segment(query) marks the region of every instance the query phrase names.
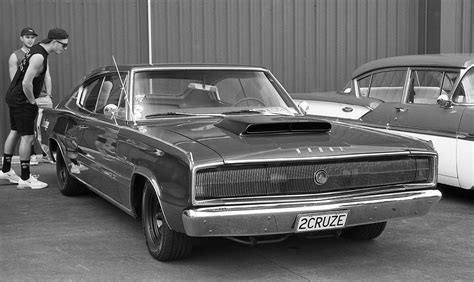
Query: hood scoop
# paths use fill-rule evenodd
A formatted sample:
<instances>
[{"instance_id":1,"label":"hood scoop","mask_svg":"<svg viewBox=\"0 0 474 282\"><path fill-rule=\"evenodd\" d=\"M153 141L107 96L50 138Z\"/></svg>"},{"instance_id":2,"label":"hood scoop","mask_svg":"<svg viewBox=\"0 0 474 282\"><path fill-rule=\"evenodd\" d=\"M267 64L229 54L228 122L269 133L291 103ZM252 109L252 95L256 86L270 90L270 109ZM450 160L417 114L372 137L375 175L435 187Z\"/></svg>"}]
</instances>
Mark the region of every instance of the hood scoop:
<instances>
[{"instance_id":1,"label":"hood scoop","mask_svg":"<svg viewBox=\"0 0 474 282\"><path fill-rule=\"evenodd\" d=\"M316 119L305 117L286 117L264 116L243 116L239 117L226 117L215 126L229 131L237 135L245 135L247 136L252 135L295 134L304 134L329 132L331 129L331 124L328 122Z\"/></svg>"}]
</instances>

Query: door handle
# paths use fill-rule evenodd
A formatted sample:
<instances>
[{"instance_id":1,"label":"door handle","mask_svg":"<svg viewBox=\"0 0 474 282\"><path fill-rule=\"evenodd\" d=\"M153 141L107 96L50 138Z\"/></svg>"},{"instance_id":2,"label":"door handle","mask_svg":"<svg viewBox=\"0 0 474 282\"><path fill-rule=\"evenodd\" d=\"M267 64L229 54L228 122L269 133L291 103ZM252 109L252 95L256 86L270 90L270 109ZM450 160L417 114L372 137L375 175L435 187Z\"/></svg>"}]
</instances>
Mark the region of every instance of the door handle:
<instances>
[{"instance_id":1,"label":"door handle","mask_svg":"<svg viewBox=\"0 0 474 282\"><path fill-rule=\"evenodd\" d=\"M78 128L81 129L86 129L89 127L86 125L79 125Z\"/></svg>"},{"instance_id":2,"label":"door handle","mask_svg":"<svg viewBox=\"0 0 474 282\"><path fill-rule=\"evenodd\" d=\"M407 108L395 107L396 112L406 112L410 109Z\"/></svg>"}]
</instances>

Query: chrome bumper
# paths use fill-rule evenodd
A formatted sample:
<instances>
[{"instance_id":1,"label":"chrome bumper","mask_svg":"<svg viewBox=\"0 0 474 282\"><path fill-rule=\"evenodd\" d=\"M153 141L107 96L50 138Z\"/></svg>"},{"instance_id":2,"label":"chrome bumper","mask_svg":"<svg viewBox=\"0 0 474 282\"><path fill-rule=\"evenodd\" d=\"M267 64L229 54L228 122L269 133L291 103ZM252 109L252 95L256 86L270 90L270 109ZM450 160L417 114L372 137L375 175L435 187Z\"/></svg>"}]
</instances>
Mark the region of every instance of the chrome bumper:
<instances>
[{"instance_id":1,"label":"chrome bumper","mask_svg":"<svg viewBox=\"0 0 474 282\"><path fill-rule=\"evenodd\" d=\"M295 233L295 222L298 215L303 214L322 213L345 210L349 211L346 227L425 215L441 198L441 193L437 190L424 190L420 191L407 191L365 196L355 196L332 200L317 200L287 203L241 205L209 207L198 208L185 210L182 215L186 235L199 237L208 236L252 236L278 234Z\"/></svg>"}]
</instances>

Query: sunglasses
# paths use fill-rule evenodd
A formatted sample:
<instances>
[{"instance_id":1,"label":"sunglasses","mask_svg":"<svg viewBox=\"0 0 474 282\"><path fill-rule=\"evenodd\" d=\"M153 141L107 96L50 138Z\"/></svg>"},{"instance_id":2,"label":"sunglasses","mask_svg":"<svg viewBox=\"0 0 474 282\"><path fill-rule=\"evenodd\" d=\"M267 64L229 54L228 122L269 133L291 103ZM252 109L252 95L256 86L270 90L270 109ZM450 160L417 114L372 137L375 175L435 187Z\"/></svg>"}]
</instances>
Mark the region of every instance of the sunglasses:
<instances>
[{"instance_id":1,"label":"sunglasses","mask_svg":"<svg viewBox=\"0 0 474 282\"><path fill-rule=\"evenodd\" d=\"M64 43L57 40L55 41L61 44L63 48L66 48L68 45L68 43Z\"/></svg>"}]
</instances>

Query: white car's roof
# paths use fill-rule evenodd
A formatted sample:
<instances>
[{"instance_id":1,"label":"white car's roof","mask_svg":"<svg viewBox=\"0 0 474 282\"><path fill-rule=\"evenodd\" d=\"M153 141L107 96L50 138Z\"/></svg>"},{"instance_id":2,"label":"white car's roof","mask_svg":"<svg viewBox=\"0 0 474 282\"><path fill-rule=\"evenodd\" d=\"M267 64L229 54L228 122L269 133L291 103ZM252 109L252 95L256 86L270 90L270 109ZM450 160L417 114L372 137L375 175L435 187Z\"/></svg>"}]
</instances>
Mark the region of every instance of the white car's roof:
<instances>
[{"instance_id":1,"label":"white car's roof","mask_svg":"<svg viewBox=\"0 0 474 282\"><path fill-rule=\"evenodd\" d=\"M415 55L399 56L380 59L369 62L361 66L354 71L352 75L353 78L357 77L365 73L379 69L393 67L443 67L462 68L466 68L474 64L474 53L454 53L452 54L437 54Z\"/></svg>"}]
</instances>

